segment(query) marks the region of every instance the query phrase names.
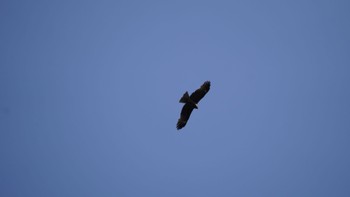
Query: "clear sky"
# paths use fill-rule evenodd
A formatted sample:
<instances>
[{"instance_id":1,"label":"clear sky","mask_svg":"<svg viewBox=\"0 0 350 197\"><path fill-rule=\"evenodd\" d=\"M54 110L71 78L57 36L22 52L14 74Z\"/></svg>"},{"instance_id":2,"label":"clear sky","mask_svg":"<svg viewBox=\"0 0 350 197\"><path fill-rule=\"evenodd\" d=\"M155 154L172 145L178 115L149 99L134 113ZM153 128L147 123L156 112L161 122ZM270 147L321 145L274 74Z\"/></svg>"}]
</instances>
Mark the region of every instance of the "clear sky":
<instances>
[{"instance_id":1,"label":"clear sky","mask_svg":"<svg viewBox=\"0 0 350 197\"><path fill-rule=\"evenodd\" d=\"M160 1L39 1L1 0L0 6L0 197L41 197L116 196L120 197L153 196L182 197L191 196L254 196L331 197L350 196L350 1L310 1L306 0L288 1ZM175 129L182 105L178 101L185 91L194 92L206 79L212 82L211 90L199 104L199 109L194 111L187 125L180 132Z\"/></svg>"}]
</instances>

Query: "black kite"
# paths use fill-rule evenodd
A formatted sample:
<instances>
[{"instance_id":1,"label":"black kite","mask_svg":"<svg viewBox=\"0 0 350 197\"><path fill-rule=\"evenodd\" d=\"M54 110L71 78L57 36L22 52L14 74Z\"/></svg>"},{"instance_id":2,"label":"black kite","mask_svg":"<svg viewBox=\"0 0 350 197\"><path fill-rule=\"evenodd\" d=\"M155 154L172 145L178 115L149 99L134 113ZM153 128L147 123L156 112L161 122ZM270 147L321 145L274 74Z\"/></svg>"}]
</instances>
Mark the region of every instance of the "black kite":
<instances>
[{"instance_id":1,"label":"black kite","mask_svg":"<svg viewBox=\"0 0 350 197\"><path fill-rule=\"evenodd\" d=\"M209 90L210 88L210 81L205 81L201 87L194 92L189 96L188 92L186 91L184 95L181 98L179 102L181 103L185 103L185 104L182 109L180 117L177 123L177 128L178 130L184 127L186 124L193 110L194 109L198 109L197 103L204 97Z\"/></svg>"}]
</instances>

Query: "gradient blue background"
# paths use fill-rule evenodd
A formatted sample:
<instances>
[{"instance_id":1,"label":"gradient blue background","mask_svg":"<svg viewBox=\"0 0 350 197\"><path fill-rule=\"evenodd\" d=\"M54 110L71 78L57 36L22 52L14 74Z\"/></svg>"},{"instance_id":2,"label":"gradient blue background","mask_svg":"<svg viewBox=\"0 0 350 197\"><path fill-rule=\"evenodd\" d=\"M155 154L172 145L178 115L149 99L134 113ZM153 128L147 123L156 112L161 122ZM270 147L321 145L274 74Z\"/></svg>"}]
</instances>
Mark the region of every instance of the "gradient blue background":
<instances>
[{"instance_id":1,"label":"gradient blue background","mask_svg":"<svg viewBox=\"0 0 350 197\"><path fill-rule=\"evenodd\" d=\"M350 196L350 1L242 1L12 1L2 0L0 7L0 197L34 197L121 196L284 196ZM185 128L178 133L175 127L182 105L177 102L186 90L192 92L206 80L212 81L212 89L202 101Z\"/></svg>"}]
</instances>

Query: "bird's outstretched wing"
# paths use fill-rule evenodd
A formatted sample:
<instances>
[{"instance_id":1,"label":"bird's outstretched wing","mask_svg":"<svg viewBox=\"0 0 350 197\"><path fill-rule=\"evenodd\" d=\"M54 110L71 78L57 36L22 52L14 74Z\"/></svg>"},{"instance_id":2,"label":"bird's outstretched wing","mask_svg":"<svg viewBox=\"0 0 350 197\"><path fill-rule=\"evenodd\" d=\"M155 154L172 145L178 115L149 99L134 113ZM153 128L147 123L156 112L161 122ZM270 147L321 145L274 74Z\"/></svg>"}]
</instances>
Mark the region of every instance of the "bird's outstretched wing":
<instances>
[{"instance_id":1,"label":"bird's outstretched wing","mask_svg":"<svg viewBox=\"0 0 350 197\"><path fill-rule=\"evenodd\" d=\"M190 95L191 100L192 100L197 104L206 94L210 89L210 81L205 81L202 86Z\"/></svg>"},{"instance_id":2,"label":"bird's outstretched wing","mask_svg":"<svg viewBox=\"0 0 350 197\"><path fill-rule=\"evenodd\" d=\"M177 128L178 130L184 127L186 124L194 108L193 107L191 104L188 103L184 105L181 112L180 118L178 120L177 124Z\"/></svg>"}]
</instances>

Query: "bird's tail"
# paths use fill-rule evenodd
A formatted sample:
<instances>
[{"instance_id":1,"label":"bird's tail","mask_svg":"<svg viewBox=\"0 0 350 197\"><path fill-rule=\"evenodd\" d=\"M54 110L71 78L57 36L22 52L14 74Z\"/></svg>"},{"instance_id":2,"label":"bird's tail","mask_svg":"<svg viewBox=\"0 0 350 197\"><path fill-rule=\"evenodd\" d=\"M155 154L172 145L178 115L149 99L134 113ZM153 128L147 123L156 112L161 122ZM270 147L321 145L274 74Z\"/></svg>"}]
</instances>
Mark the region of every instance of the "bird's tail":
<instances>
[{"instance_id":1,"label":"bird's tail","mask_svg":"<svg viewBox=\"0 0 350 197\"><path fill-rule=\"evenodd\" d=\"M187 103L189 101L190 97L187 91L186 91L182 97L181 98L179 102L182 103Z\"/></svg>"}]
</instances>

